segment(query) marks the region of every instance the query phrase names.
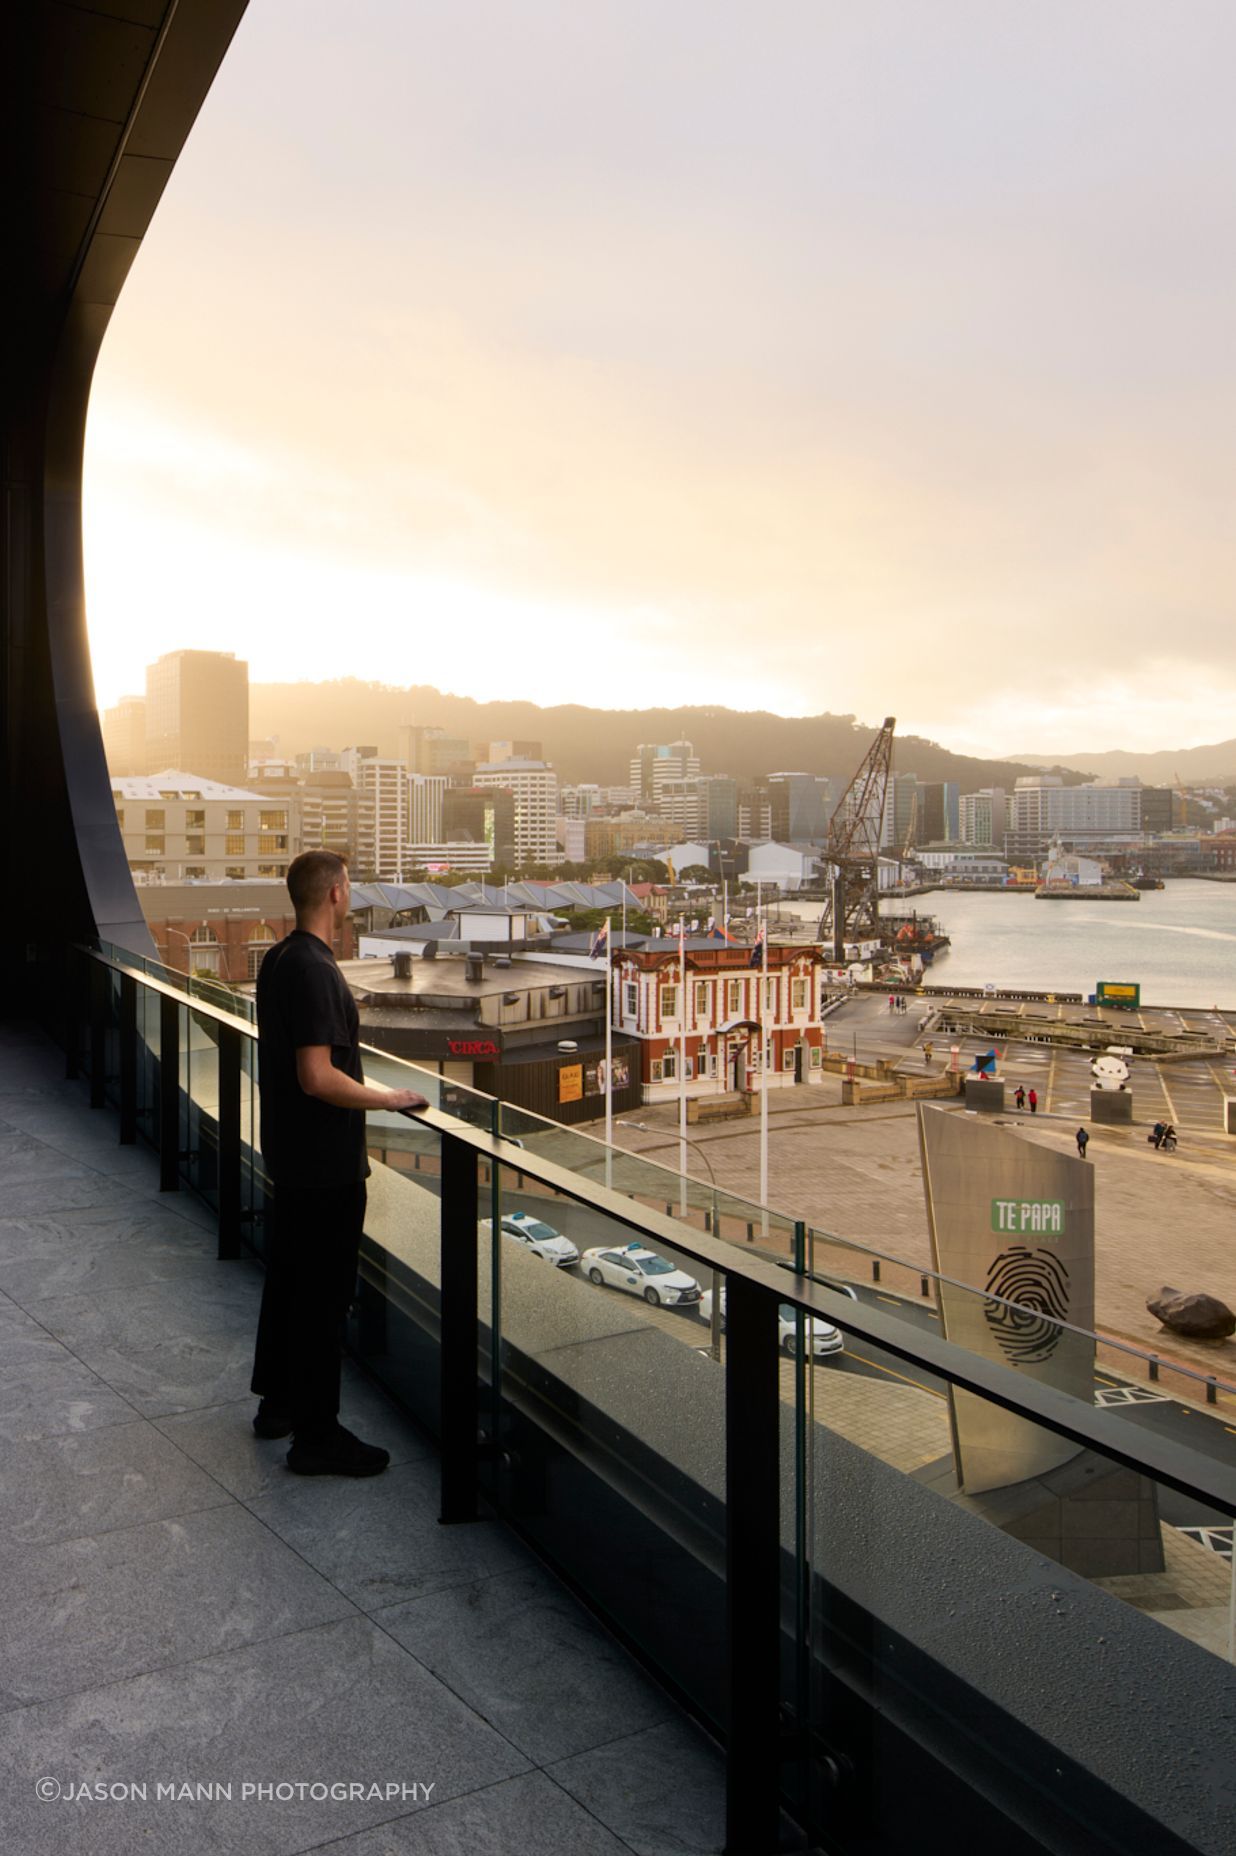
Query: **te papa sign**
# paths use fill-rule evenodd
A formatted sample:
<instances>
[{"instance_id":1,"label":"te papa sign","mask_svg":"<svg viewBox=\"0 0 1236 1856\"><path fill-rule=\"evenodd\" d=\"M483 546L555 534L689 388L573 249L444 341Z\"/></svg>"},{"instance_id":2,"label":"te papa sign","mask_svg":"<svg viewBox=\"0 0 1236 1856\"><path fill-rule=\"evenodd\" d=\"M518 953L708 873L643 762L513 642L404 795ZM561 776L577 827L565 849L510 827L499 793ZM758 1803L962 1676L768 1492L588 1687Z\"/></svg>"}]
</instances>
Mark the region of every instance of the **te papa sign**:
<instances>
[{"instance_id":1,"label":"te papa sign","mask_svg":"<svg viewBox=\"0 0 1236 1856\"><path fill-rule=\"evenodd\" d=\"M1060 1200L993 1198L991 1202L991 1229L1003 1235L1064 1235L1066 1201Z\"/></svg>"}]
</instances>

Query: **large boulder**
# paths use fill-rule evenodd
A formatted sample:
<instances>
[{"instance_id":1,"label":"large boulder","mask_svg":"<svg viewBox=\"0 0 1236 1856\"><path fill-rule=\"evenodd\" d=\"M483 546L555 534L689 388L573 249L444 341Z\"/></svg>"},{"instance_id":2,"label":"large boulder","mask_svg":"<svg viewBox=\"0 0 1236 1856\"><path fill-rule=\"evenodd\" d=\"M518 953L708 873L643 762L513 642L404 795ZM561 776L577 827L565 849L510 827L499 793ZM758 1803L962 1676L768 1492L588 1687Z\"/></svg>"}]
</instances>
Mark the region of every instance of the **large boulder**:
<instances>
[{"instance_id":1,"label":"large boulder","mask_svg":"<svg viewBox=\"0 0 1236 1856\"><path fill-rule=\"evenodd\" d=\"M1149 1299L1146 1304L1148 1311L1171 1331L1193 1338L1222 1340L1230 1337L1236 1330L1236 1314L1219 1298L1203 1293L1184 1293L1171 1286L1163 1286L1156 1297Z\"/></svg>"}]
</instances>

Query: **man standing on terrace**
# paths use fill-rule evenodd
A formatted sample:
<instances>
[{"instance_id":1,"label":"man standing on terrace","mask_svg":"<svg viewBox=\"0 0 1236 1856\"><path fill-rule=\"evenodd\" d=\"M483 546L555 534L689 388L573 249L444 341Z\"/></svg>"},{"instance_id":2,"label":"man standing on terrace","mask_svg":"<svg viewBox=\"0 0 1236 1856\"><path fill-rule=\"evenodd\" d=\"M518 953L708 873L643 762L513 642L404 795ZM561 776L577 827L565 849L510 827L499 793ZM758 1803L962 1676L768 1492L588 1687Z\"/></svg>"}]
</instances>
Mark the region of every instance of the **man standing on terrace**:
<instances>
[{"instance_id":1,"label":"man standing on terrace","mask_svg":"<svg viewBox=\"0 0 1236 1856\"><path fill-rule=\"evenodd\" d=\"M367 1195L366 1109L423 1109L427 1099L413 1091L366 1086L359 1054L359 1013L333 953L333 940L349 913L351 888L345 861L329 851L303 852L290 866L286 878L297 927L265 955L257 979L262 1154L275 1189L251 1390L262 1400L252 1426L263 1439L293 1435L287 1466L297 1474L375 1475L388 1466L388 1452L364 1443L338 1423L343 1324L354 1290Z\"/></svg>"}]
</instances>

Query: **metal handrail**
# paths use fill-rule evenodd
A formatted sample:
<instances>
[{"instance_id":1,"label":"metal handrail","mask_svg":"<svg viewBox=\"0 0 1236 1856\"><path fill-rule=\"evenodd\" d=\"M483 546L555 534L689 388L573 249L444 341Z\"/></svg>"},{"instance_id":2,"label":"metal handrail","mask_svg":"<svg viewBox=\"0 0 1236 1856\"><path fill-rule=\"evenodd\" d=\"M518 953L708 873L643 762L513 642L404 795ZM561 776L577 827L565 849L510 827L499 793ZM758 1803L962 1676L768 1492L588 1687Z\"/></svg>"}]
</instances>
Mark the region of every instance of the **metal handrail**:
<instances>
[{"instance_id":1,"label":"metal handrail","mask_svg":"<svg viewBox=\"0 0 1236 1856\"><path fill-rule=\"evenodd\" d=\"M926 1368L957 1389L969 1392L1139 1473L1147 1473L1176 1492L1236 1516L1236 1473L1198 1451L1139 1431L1135 1447L1120 1438L1125 1421L1109 1410L1096 1411L1055 1388L1028 1381L1013 1368L984 1359L937 1335L922 1331L907 1340L904 1323L763 1259L736 1250L723 1240L649 1208L613 1188L584 1181L578 1172L537 1155L522 1143L475 1127L437 1109L397 1112L496 1165L516 1170L574 1202L585 1205L657 1244L676 1250L694 1263L773 1294L807 1316L815 1316L911 1365ZM92 958L256 1041L256 1027L218 1007L198 1004L178 988L91 949L84 949ZM960 1285L993 1301L1003 1299ZM1070 1331L1094 1339L1087 1330Z\"/></svg>"}]
</instances>

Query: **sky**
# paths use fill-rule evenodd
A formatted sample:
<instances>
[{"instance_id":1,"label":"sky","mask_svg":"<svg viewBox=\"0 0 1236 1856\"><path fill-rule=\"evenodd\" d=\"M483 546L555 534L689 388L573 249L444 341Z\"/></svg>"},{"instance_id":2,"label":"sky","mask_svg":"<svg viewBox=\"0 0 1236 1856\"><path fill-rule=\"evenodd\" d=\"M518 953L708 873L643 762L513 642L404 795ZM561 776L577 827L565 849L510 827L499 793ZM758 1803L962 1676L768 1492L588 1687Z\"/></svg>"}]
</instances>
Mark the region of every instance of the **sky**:
<instances>
[{"instance_id":1,"label":"sky","mask_svg":"<svg viewBox=\"0 0 1236 1856\"><path fill-rule=\"evenodd\" d=\"M85 533L88 617L100 704L141 688L151 658L182 646L236 651L257 681L354 676L475 696L616 707L711 703L797 715L833 710L982 755L1178 747L1235 736L1236 277L1235 12L1228 0L863 0L586 0L252 0L123 290L99 360L86 437Z\"/></svg>"}]
</instances>

